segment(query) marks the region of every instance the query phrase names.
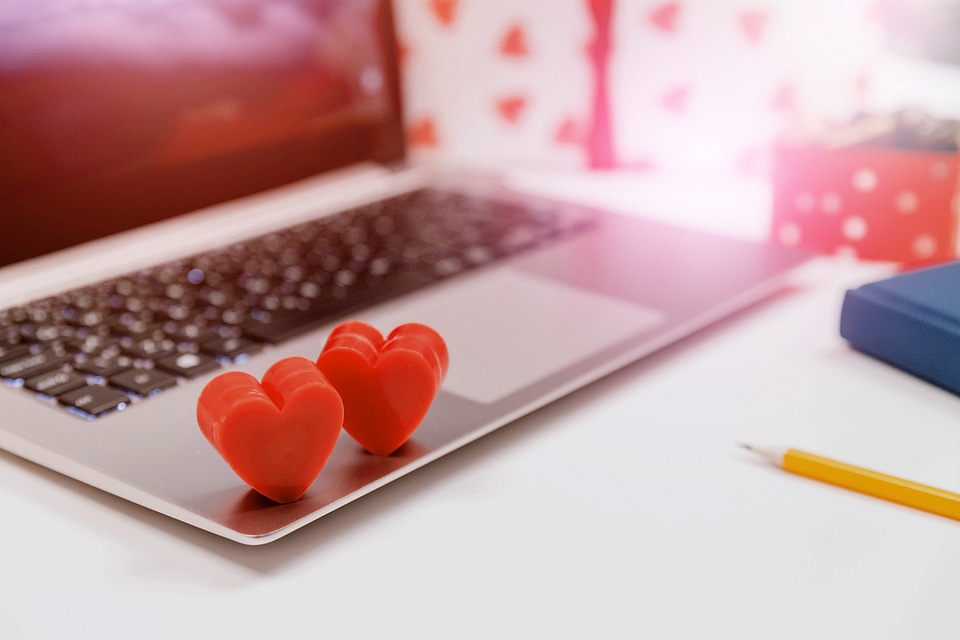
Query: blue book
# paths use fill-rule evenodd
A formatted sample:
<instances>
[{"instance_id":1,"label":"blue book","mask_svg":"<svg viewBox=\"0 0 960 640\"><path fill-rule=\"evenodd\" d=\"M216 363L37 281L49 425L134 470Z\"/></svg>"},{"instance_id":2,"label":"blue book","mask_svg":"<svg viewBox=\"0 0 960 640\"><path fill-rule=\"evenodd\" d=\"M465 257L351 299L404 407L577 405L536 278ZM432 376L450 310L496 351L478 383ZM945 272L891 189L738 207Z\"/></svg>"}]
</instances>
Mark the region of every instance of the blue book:
<instances>
[{"instance_id":1,"label":"blue book","mask_svg":"<svg viewBox=\"0 0 960 640\"><path fill-rule=\"evenodd\" d=\"M901 274L847 291L843 301L840 320L840 333L854 348L955 393L960 395L960 261Z\"/></svg>"}]
</instances>

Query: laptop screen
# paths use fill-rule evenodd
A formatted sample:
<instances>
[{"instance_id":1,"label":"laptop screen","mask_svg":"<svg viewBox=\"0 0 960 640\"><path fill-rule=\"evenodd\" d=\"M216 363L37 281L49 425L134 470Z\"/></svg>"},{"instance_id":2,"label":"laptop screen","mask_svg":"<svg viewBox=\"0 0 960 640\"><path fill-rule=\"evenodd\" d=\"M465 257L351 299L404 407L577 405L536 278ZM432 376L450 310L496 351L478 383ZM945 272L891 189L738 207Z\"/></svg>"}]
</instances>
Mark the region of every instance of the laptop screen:
<instances>
[{"instance_id":1,"label":"laptop screen","mask_svg":"<svg viewBox=\"0 0 960 640\"><path fill-rule=\"evenodd\" d=\"M0 266L364 160L386 162L403 157L403 138L389 3L378 0L3 0L0 17Z\"/></svg>"}]
</instances>

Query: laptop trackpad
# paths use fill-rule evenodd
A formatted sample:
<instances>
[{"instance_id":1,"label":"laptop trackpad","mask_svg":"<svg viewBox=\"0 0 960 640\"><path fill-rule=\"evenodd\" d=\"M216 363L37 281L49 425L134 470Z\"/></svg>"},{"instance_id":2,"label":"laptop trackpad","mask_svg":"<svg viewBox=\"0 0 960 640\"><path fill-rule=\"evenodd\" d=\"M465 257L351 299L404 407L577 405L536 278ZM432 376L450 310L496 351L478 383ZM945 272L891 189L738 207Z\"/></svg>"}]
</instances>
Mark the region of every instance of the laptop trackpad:
<instances>
[{"instance_id":1,"label":"laptop trackpad","mask_svg":"<svg viewBox=\"0 0 960 640\"><path fill-rule=\"evenodd\" d=\"M664 317L658 310L564 284L558 281L513 268L505 267L400 303L365 314L362 318L384 333L405 322L420 322L434 327L446 340L450 354L450 367L443 389L479 403L492 403L548 375L555 373L623 340L648 330L663 321Z\"/></svg>"}]
</instances>

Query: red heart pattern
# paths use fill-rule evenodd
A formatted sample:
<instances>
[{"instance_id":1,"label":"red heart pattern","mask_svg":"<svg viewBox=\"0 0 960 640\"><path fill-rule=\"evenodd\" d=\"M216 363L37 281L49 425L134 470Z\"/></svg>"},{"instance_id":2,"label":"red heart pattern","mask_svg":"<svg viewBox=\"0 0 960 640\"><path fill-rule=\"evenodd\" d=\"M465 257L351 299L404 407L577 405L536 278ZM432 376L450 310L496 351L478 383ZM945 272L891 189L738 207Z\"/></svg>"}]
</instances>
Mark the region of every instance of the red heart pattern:
<instances>
[{"instance_id":1,"label":"red heart pattern","mask_svg":"<svg viewBox=\"0 0 960 640\"><path fill-rule=\"evenodd\" d=\"M511 96L506 96L497 101L497 108L503 120L511 124L515 124L519 121L526 106L527 101L525 97L521 95L515 95Z\"/></svg>"},{"instance_id":2,"label":"red heart pattern","mask_svg":"<svg viewBox=\"0 0 960 640\"><path fill-rule=\"evenodd\" d=\"M883 29L874 0L850 0L841 12L834 11L835 0L808 0L802 3L756 0L733 3L692 2L688 0L538 0L522 3L496 3L474 0L397 0L398 29L409 48L402 60L409 142L413 151L431 158L576 166L658 167L665 170L745 170L742 158L769 144L782 128L802 116L826 114L837 120L842 109L855 110L869 103L870 74L876 73ZM569 121L582 122L586 134L580 139L554 135ZM430 117L440 137L425 136L417 124ZM450 82L468 76L469 83ZM770 166L768 161L749 165Z\"/></svg>"},{"instance_id":3,"label":"red heart pattern","mask_svg":"<svg viewBox=\"0 0 960 640\"><path fill-rule=\"evenodd\" d=\"M499 49L501 54L508 57L522 57L528 55L529 53L525 32L522 26L518 24L513 26L506 32L501 41Z\"/></svg>"},{"instance_id":4,"label":"red heart pattern","mask_svg":"<svg viewBox=\"0 0 960 640\"><path fill-rule=\"evenodd\" d=\"M458 8L459 0L431 0L430 8L436 20L442 25L448 27L454 22Z\"/></svg>"},{"instance_id":5,"label":"red heart pattern","mask_svg":"<svg viewBox=\"0 0 960 640\"><path fill-rule=\"evenodd\" d=\"M745 37L749 41L755 44L759 44L763 39L769 18L767 12L756 10L745 10L738 14L737 19Z\"/></svg>"},{"instance_id":6,"label":"red heart pattern","mask_svg":"<svg viewBox=\"0 0 960 640\"><path fill-rule=\"evenodd\" d=\"M649 15L650 22L661 30L667 32L674 32L677 27L677 22L680 6L680 2L669 2L654 9Z\"/></svg>"},{"instance_id":7,"label":"red heart pattern","mask_svg":"<svg viewBox=\"0 0 960 640\"><path fill-rule=\"evenodd\" d=\"M437 147L440 143L440 139L437 130L435 121L431 117L427 116L422 119L411 124L407 132L407 137L411 144L417 145L423 147Z\"/></svg>"},{"instance_id":8,"label":"red heart pattern","mask_svg":"<svg viewBox=\"0 0 960 640\"><path fill-rule=\"evenodd\" d=\"M318 367L339 393L344 405L344 429L369 453L383 456L391 454L407 441L422 421L438 392L449 365L449 357L446 345L438 333L425 325L414 323L400 325L384 339L378 330L363 322L352 321L341 324L331 333L317 361Z\"/></svg>"},{"instance_id":9,"label":"red heart pattern","mask_svg":"<svg viewBox=\"0 0 960 640\"><path fill-rule=\"evenodd\" d=\"M281 360L266 371L261 382L247 373L236 371L225 372L211 380L201 392L197 405L197 419L201 432L242 480L259 493L279 503L286 503L298 500L318 476L331 454L338 439L343 419L343 404L337 393L310 359L294 357Z\"/></svg>"}]
</instances>

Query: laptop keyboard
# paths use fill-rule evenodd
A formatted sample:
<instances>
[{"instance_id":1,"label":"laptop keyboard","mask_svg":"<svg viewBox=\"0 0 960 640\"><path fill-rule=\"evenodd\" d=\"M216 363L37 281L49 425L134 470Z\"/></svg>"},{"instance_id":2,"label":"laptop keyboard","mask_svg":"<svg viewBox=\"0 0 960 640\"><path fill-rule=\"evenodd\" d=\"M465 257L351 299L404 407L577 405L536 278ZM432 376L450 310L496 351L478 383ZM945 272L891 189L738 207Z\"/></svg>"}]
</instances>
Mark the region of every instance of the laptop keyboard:
<instances>
[{"instance_id":1,"label":"laptop keyboard","mask_svg":"<svg viewBox=\"0 0 960 640\"><path fill-rule=\"evenodd\" d=\"M356 208L236 244L114 278L0 312L0 377L10 386L39 397L50 405L90 419L130 406L188 380L250 357L268 344L274 344L356 310L591 228L594 220L580 209L518 205L464 194L424 189Z\"/></svg>"}]
</instances>

